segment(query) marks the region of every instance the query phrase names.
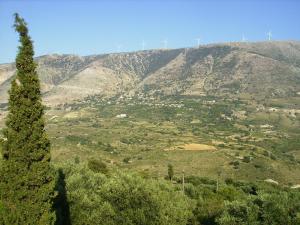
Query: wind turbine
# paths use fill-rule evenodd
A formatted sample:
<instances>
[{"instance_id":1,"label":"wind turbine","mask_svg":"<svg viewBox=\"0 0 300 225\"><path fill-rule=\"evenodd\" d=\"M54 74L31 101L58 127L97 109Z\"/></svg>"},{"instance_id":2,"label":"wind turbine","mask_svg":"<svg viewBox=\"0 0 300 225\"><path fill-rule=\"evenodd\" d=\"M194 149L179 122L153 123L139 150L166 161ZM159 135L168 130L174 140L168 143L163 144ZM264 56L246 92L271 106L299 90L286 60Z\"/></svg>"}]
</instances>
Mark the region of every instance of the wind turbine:
<instances>
[{"instance_id":1,"label":"wind turbine","mask_svg":"<svg viewBox=\"0 0 300 225\"><path fill-rule=\"evenodd\" d=\"M168 40L166 39L165 38L162 42L165 50L166 49L167 49L168 44Z\"/></svg>"},{"instance_id":2,"label":"wind turbine","mask_svg":"<svg viewBox=\"0 0 300 225\"><path fill-rule=\"evenodd\" d=\"M146 44L144 40L143 40L141 44L142 45L142 49L144 52Z\"/></svg>"},{"instance_id":3,"label":"wind turbine","mask_svg":"<svg viewBox=\"0 0 300 225\"><path fill-rule=\"evenodd\" d=\"M247 40L245 36L244 35L243 33L242 38L242 42L246 42Z\"/></svg>"},{"instance_id":4,"label":"wind turbine","mask_svg":"<svg viewBox=\"0 0 300 225\"><path fill-rule=\"evenodd\" d=\"M272 36L272 32L270 30L267 34L269 42L270 41L271 41Z\"/></svg>"},{"instance_id":5,"label":"wind turbine","mask_svg":"<svg viewBox=\"0 0 300 225\"><path fill-rule=\"evenodd\" d=\"M123 47L122 44L118 44L116 45L117 49L118 54L120 52L122 47Z\"/></svg>"},{"instance_id":6,"label":"wind turbine","mask_svg":"<svg viewBox=\"0 0 300 225\"><path fill-rule=\"evenodd\" d=\"M200 47L200 43L201 39L199 38L194 39L197 41L197 47L199 48Z\"/></svg>"}]
</instances>

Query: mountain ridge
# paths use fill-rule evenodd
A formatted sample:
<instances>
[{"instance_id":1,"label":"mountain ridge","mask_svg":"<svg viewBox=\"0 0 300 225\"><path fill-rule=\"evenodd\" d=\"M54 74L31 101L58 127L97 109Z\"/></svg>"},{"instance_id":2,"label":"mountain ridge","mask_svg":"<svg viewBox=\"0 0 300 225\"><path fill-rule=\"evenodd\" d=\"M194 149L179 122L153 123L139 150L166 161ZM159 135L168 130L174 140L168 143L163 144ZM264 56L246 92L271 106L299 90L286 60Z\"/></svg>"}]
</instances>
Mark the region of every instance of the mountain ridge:
<instances>
[{"instance_id":1,"label":"mountain ridge","mask_svg":"<svg viewBox=\"0 0 300 225\"><path fill-rule=\"evenodd\" d=\"M197 48L163 49L148 50L133 52L80 56L65 54L61 55L55 54L40 56L36 58L44 99L47 105L57 105L83 99L92 95L99 95L103 97L112 97L118 95L133 95L141 93L151 95L235 95L243 93L250 95L260 95L264 97L278 96L282 97L296 95L300 90L300 41L272 41L270 42L236 42L204 45ZM0 103L7 103L7 94L15 69L13 63L0 64Z\"/></svg>"}]
</instances>

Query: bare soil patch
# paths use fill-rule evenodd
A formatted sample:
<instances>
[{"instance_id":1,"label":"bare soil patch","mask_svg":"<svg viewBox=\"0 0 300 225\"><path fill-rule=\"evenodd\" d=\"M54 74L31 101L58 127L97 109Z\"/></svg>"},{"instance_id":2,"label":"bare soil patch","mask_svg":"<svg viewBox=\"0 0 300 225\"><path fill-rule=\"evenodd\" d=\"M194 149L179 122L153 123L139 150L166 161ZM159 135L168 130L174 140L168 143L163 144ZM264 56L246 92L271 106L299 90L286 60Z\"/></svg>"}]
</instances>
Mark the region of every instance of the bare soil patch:
<instances>
[{"instance_id":1,"label":"bare soil patch","mask_svg":"<svg viewBox=\"0 0 300 225\"><path fill-rule=\"evenodd\" d=\"M178 146L168 149L166 150L177 150L194 151L213 151L217 150L214 146L210 145L202 144L190 143L192 144L186 144Z\"/></svg>"},{"instance_id":2,"label":"bare soil patch","mask_svg":"<svg viewBox=\"0 0 300 225\"><path fill-rule=\"evenodd\" d=\"M184 150L199 151L212 151L217 149L215 147L211 145L201 144L197 144L191 143L193 144L186 144L180 147L183 147Z\"/></svg>"}]
</instances>

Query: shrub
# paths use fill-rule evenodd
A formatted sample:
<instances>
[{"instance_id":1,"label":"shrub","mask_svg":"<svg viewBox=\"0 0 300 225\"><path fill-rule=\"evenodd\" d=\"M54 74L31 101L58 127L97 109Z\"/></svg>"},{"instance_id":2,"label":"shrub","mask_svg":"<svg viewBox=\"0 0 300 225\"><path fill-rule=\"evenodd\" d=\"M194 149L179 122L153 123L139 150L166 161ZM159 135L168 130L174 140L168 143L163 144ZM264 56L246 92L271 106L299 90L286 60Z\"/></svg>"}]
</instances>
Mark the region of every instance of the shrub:
<instances>
[{"instance_id":1,"label":"shrub","mask_svg":"<svg viewBox=\"0 0 300 225\"><path fill-rule=\"evenodd\" d=\"M259 225L258 219L258 215L259 211L258 207L253 204L250 202L232 201L234 202L226 202L225 204L225 208L223 212L217 219L218 224L223 225L250 225L248 224L255 225Z\"/></svg>"},{"instance_id":2,"label":"shrub","mask_svg":"<svg viewBox=\"0 0 300 225\"><path fill-rule=\"evenodd\" d=\"M234 169L238 169L240 164L241 163L237 160L230 162L230 165L233 165Z\"/></svg>"},{"instance_id":3,"label":"shrub","mask_svg":"<svg viewBox=\"0 0 300 225\"><path fill-rule=\"evenodd\" d=\"M74 159L74 163L77 164L81 163L80 162L80 157L78 156L77 155Z\"/></svg>"},{"instance_id":4,"label":"shrub","mask_svg":"<svg viewBox=\"0 0 300 225\"><path fill-rule=\"evenodd\" d=\"M248 163L252 162L251 161L251 156L244 156L243 158L243 162Z\"/></svg>"},{"instance_id":5,"label":"shrub","mask_svg":"<svg viewBox=\"0 0 300 225\"><path fill-rule=\"evenodd\" d=\"M179 191L175 190L173 186L167 182L161 181L144 179L138 175L125 173L116 172L110 176L105 176L100 173L95 173L88 169L83 165L77 165L75 169L73 165L65 168L67 190L71 221L72 225L80 225L84 224L91 225L156 225L186 225L189 217L191 217L191 202Z\"/></svg>"},{"instance_id":6,"label":"shrub","mask_svg":"<svg viewBox=\"0 0 300 225\"><path fill-rule=\"evenodd\" d=\"M88 162L88 168L94 172L97 173L101 172L99 173L107 174L108 170L107 166L104 162L99 159L89 159Z\"/></svg>"},{"instance_id":7,"label":"shrub","mask_svg":"<svg viewBox=\"0 0 300 225\"><path fill-rule=\"evenodd\" d=\"M124 163L129 163L131 159L130 157L125 157L123 160Z\"/></svg>"},{"instance_id":8,"label":"shrub","mask_svg":"<svg viewBox=\"0 0 300 225\"><path fill-rule=\"evenodd\" d=\"M270 154L270 158L273 160L276 160L277 159L275 155L274 154Z\"/></svg>"}]
</instances>

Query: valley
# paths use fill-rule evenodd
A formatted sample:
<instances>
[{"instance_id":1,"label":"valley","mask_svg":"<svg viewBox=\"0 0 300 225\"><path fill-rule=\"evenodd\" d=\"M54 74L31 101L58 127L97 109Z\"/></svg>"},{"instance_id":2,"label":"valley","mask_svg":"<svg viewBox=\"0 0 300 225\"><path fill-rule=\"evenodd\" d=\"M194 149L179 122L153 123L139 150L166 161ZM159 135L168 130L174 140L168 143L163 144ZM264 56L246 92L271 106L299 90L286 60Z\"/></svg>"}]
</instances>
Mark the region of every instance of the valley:
<instances>
[{"instance_id":1,"label":"valley","mask_svg":"<svg viewBox=\"0 0 300 225\"><path fill-rule=\"evenodd\" d=\"M43 94L43 99L47 106L47 131L52 144L52 160L55 165L67 161L85 161L91 158L97 158L105 161L110 166L139 172L145 176L156 177L165 177L168 163L174 165L175 174L180 177L182 173L204 177L227 179L231 178L250 181L260 181L271 179L288 186L299 184L300 158L300 42L260 42L258 43L230 43L202 46L198 48L142 51L138 52L89 56L82 57L71 55L49 55L36 58ZM14 64L0 65L0 101L0 127L4 129L4 121L7 110L7 94L14 71Z\"/></svg>"},{"instance_id":2,"label":"valley","mask_svg":"<svg viewBox=\"0 0 300 225\"><path fill-rule=\"evenodd\" d=\"M163 177L166 173L166 167L170 162L175 168L176 173L179 177L183 170L190 175L216 178L220 175L224 180L230 178L253 181L269 179L273 179L284 185L299 184L300 160L299 105L293 104L298 98L284 99L285 108L279 108L280 99L273 100L263 106L250 99L232 99L212 97L163 97L159 100L149 97L125 98L121 97L107 100L103 100L95 96L80 102L66 105L63 109L49 110L47 114L48 122L47 128L52 144L52 156L54 162L72 161L77 160L84 161L92 157L102 159L111 166L141 172L144 176ZM197 145L204 146L203 150L197 149ZM288 110L285 105L296 108ZM189 145L196 148L189 149Z\"/></svg>"}]
</instances>

